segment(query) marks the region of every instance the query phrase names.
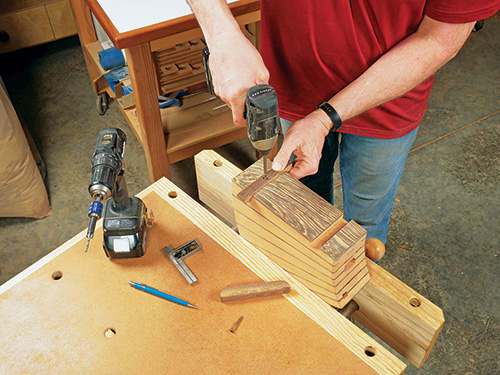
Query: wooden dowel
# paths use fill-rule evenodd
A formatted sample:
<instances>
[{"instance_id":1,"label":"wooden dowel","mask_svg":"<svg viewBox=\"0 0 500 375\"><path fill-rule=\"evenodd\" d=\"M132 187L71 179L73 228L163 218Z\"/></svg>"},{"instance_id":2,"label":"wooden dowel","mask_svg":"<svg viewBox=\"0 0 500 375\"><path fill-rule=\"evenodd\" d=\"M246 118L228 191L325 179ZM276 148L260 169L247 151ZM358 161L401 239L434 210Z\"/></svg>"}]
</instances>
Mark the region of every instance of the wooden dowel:
<instances>
[{"instance_id":1,"label":"wooden dowel","mask_svg":"<svg viewBox=\"0 0 500 375\"><path fill-rule=\"evenodd\" d=\"M224 302L254 298L268 296L277 295L287 293L291 290L289 283L285 281L274 281L272 282L268 282L238 286L229 287L222 290L220 294L221 301Z\"/></svg>"}]
</instances>

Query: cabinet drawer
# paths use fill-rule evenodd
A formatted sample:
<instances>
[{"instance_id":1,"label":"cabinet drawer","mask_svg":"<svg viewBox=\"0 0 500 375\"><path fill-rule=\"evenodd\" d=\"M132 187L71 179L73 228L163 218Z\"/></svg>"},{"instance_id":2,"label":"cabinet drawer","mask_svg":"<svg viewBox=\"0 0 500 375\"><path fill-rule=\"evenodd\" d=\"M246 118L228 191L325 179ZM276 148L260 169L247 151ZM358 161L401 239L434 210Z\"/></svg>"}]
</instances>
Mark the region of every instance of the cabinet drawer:
<instances>
[{"instance_id":1,"label":"cabinet drawer","mask_svg":"<svg viewBox=\"0 0 500 375\"><path fill-rule=\"evenodd\" d=\"M47 42L53 40L54 37L46 9L42 6L18 12L0 16L0 30L8 34L9 41L4 42L0 42L0 53L6 52L17 49Z\"/></svg>"},{"instance_id":2,"label":"cabinet drawer","mask_svg":"<svg viewBox=\"0 0 500 375\"><path fill-rule=\"evenodd\" d=\"M69 0L65 0L59 2L48 4L46 6L47 11L53 31L55 39L57 39L77 34L77 29L76 24L72 10Z\"/></svg>"}]
</instances>

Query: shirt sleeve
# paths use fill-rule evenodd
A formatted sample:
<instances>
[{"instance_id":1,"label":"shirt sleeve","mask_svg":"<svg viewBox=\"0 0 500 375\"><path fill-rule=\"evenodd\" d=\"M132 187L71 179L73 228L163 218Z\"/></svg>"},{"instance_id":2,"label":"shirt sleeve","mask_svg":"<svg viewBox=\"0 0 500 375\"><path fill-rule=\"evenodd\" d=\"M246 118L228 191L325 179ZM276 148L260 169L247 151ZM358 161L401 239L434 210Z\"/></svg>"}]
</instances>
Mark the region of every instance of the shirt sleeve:
<instances>
[{"instance_id":1,"label":"shirt sleeve","mask_svg":"<svg viewBox=\"0 0 500 375\"><path fill-rule=\"evenodd\" d=\"M500 10L500 0L428 0L425 9L425 15L437 21L451 23L464 23L482 20L490 17Z\"/></svg>"}]
</instances>

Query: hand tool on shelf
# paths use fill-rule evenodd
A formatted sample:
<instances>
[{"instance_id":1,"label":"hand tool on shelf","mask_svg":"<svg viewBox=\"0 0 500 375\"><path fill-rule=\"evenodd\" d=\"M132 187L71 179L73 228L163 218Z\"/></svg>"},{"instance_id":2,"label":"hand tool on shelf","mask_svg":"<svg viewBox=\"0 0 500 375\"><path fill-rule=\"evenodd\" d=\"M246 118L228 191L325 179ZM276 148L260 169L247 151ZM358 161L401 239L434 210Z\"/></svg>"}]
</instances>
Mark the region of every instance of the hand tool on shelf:
<instances>
[{"instance_id":1,"label":"hand tool on shelf","mask_svg":"<svg viewBox=\"0 0 500 375\"><path fill-rule=\"evenodd\" d=\"M247 91L244 116L247 121L247 131L248 137L254 148L262 155L263 161L264 178L266 178L268 170L267 156L274 146L278 137L280 126L278 111L278 102L276 92L272 86L265 84L261 84L252 87ZM202 49L207 83L210 93L215 95L209 64L209 51L207 46Z\"/></svg>"},{"instance_id":2,"label":"hand tool on shelf","mask_svg":"<svg viewBox=\"0 0 500 375\"><path fill-rule=\"evenodd\" d=\"M152 226L153 216L139 197L129 197L122 165L126 141L126 134L118 128L105 128L100 131L92 159L91 177L88 190L94 200L91 204L88 215L90 219L87 235L87 243L85 251L87 251L91 239L94 235L97 220L101 218L103 209L103 202L112 197L106 204L103 220L103 247L106 254L109 258L126 258L139 257L144 254L147 228Z\"/></svg>"},{"instance_id":3,"label":"hand tool on shelf","mask_svg":"<svg viewBox=\"0 0 500 375\"><path fill-rule=\"evenodd\" d=\"M174 106L182 107L182 103L180 99L188 94L188 90L178 90L166 95L158 95L159 105L161 109L168 108Z\"/></svg>"}]
</instances>

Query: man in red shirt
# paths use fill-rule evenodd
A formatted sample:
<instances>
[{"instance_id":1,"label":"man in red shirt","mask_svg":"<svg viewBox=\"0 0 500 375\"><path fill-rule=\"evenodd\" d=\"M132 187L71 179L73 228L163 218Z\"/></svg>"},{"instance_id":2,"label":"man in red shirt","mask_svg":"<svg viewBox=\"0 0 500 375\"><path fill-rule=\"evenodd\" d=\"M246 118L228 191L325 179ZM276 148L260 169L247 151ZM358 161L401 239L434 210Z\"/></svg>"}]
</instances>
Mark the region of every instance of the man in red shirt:
<instances>
[{"instance_id":1,"label":"man in red shirt","mask_svg":"<svg viewBox=\"0 0 500 375\"><path fill-rule=\"evenodd\" d=\"M294 157L294 165L290 173L333 204L333 166L338 155L343 185L344 211L347 220L353 219L368 230L367 237L374 237L385 243L393 204L405 162L419 125L425 113L434 73L458 53L477 21L489 17L500 9L500 0L407 0L261 0L262 33L261 37L262 55L247 41L230 12L225 0L187 0L201 26L211 53L210 62L215 91L232 109L234 124L244 126L243 114L246 90L257 84L268 83L276 89L285 140L273 163L273 169L280 170Z\"/></svg>"}]
</instances>

